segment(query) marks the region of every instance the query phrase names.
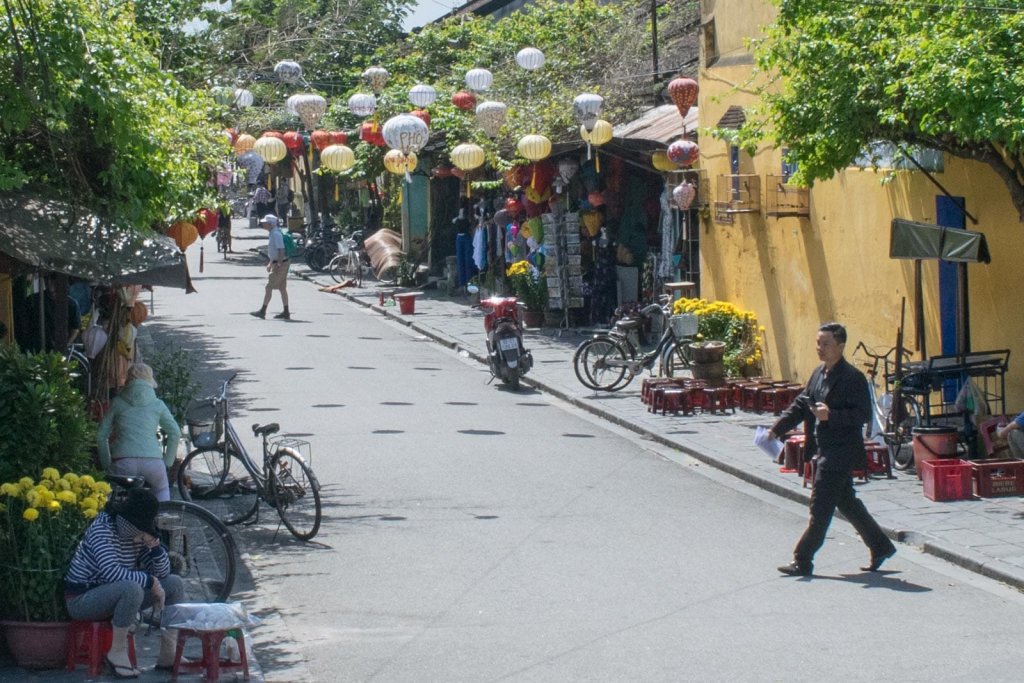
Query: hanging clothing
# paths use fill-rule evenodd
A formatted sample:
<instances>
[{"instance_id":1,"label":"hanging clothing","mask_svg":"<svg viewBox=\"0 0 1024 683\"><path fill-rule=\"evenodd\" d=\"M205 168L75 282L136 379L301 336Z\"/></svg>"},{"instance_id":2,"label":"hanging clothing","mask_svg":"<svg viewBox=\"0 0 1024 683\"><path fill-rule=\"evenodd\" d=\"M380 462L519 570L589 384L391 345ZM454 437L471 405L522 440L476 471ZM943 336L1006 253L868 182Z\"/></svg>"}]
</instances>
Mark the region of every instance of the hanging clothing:
<instances>
[{"instance_id":1,"label":"hanging clothing","mask_svg":"<svg viewBox=\"0 0 1024 683\"><path fill-rule=\"evenodd\" d=\"M472 240L472 255L473 261L480 272L485 271L487 267L487 232L482 223L474 229Z\"/></svg>"}]
</instances>

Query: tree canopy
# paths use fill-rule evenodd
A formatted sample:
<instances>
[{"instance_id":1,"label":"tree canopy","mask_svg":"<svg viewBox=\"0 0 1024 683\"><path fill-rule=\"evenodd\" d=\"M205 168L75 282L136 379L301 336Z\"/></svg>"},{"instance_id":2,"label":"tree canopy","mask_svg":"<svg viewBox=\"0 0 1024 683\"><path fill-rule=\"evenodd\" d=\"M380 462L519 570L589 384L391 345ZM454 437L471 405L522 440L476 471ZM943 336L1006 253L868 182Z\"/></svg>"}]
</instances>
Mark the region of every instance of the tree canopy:
<instances>
[{"instance_id":1,"label":"tree canopy","mask_svg":"<svg viewBox=\"0 0 1024 683\"><path fill-rule=\"evenodd\" d=\"M988 164L1003 180L1021 217L1024 221L1024 57L1024 10L1017 1L944 0L940 3L874 0L774 0L778 6L778 19L754 45L758 65L774 79L760 90L763 104L740 133L740 141L750 145L766 137L787 148L800 164L797 179L807 182L826 179L847 166L873 142L891 142L898 147L919 146Z\"/></svg>"}]
</instances>

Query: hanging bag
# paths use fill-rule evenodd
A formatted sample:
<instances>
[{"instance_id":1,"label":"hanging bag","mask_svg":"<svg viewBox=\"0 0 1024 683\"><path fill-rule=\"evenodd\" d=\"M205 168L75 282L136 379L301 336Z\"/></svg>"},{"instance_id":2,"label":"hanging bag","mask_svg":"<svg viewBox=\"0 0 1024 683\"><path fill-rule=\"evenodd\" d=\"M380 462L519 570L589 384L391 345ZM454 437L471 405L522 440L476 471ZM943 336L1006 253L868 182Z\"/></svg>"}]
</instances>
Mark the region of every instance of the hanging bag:
<instances>
[{"instance_id":1,"label":"hanging bag","mask_svg":"<svg viewBox=\"0 0 1024 683\"><path fill-rule=\"evenodd\" d=\"M108 334L98 323L99 314L98 307L94 306L89 325L82 335L85 352L88 358L93 359L97 357L106 345L108 338Z\"/></svg>"}]
</instances>

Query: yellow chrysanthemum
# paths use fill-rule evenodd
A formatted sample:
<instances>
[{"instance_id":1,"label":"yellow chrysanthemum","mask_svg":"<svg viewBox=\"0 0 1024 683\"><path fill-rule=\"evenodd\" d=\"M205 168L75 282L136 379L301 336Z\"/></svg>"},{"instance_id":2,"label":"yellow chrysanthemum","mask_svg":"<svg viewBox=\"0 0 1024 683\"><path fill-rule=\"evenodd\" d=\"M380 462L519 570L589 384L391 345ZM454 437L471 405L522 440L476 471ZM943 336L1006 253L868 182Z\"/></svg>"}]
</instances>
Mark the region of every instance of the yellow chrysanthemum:
<instances>
[{"instance_id":1,"label":"yellow chrysanthemum","mask_svg":"<svg viewBox=\"0 0 1024 683\"><path fill-rule=\"evenodd\" d=\"M96 517L98 513L96 509L87 509L82 512L84 519L92 519Z\"/></svg>"},{"instance_id":2,"label":"yellow chrysanthemum","mask_svg":"<svg viewBox=\"0 0 1024 683\"><path fill-rule=\"evenodd\" d=\"M25 499L27 503L30 507L36 507L40 502L40 494L34 489L25 492Z\"/></svg>"},{"instance_id":3,"label":"yellow chrysanthemum","mask_svg":"<svg viewBox=\"0 0 1024 683\"><path fill-rule=\"evenodd\" d=\"M96 483L94 479L91 475L82 475L79 480L83 485L91 486Z\"/></svg>"},{"instance_id":4,"label":"yellow chrysanthemum","mask_svg":"<svg viewBox=\"0 0 1024 683\"><path fill-rule=\"evenodd\" d=\"M97 499L93 496L82 498L79 504L83 510L97 510L99 506Z\"/></svg>"},{"instance_id":5,"label":"yellow chrysanthemum","mask_svg":"<svg viewBox=\"0 0 1024 683\"><path fill-rule=\"evenodd\" d=\"M73 504L77 503L77 496L73 492L69 491L61 491L56 494L57 501L65 503Z\"/></svg>"},{"instance_id":6,"label":"yellow chrysanthemum","mask_svg":"<svg viewBox=\"0 0 1024 683\"><path fill-rule=\"evenodd\" d=\"M21 491L20 487L16 484L10 483L3 483L0 487L0 494L13 497L17 497Z\"/></svg>"},{"instance_id":7,"label":"yellow chrysanthemum","mask_svg":"<svg viewBox=\"0 0 1024 683\"><path fill-rule=\"evenodd\" d=\"M34 521L38 518L39 514L38 510L32 507L24 509L23 515L23 519L30 522Z\"/></svg>"},{"instance_id":8,"label":"yellow chrysanthemum","mask_svg":"<svg viewBox=\"0 0 1024 683\"><path fill-rule=\"evenodd\" d=\"M56 500L52 500L47 504L47 508L51 513L55 513L61 511L61 504Z\"/></svg>"},{"instance_id":9,"label":"yellow chrysanthemum","mask_svg":"<svg viewBox=\"0 0 1024 683\"><path fill-rule=\"evenodd\" d=\"M47 489L43 489L40 493L40 502L45 505L48 505L55 500L55 494L51 491Z\"/></svg>"},{"instance_id":10,"label":"yellow chrysanthemum","mask_svg":"<svg viewBox=\"0 0 1024 683\"><path fill-rule=\"evenodd\" d=\"M108 497L112 491L111 486L106 482L93 482L93 490L97 492L101 493Z\"/></svg>"},{"instance_id":11,"label":"yellow chrysanthemum","mask_svg":"<svg viewBox=\"0 0 1024 683\"><path fill-rule=\"evenodd\" d=\"M70 491L72 487L71 483L63 479L60 479L54 483L54 489L58 491Z\"/></svg>"},{"instance_id":12,"label":"yellow chrysanthemum","mask_svg":"<svg viewBox=\"0 0 1024 683\"><path fill-rule=\"evenodd\" d=\"M41 477L44 480L56 481L60 479L60 475L57 469L50 467L43 469Z\"/></svg>"},{"instance_id":13,"label":"yellow chrysanthemum","mask_svg":"<svg viewBox=\"0 0 1024 683\"><path fill-rule=\"evenodd\" d=\"M18 483L22 490L27 491L33 487L36 483L29 477L22 477Z\"/></svg>"},{"instance_id":14,"label":"yellow chrysanthemum","mask_svg":"<svg viewBox=\"0 0 1024 683\"><path fill-rule=\"evenodd\" d=\"M74 484L78 483L80 478L77 474L73 473L66 473L62 479L67 482L73 486Z\"/></svg>"}]
</instances>

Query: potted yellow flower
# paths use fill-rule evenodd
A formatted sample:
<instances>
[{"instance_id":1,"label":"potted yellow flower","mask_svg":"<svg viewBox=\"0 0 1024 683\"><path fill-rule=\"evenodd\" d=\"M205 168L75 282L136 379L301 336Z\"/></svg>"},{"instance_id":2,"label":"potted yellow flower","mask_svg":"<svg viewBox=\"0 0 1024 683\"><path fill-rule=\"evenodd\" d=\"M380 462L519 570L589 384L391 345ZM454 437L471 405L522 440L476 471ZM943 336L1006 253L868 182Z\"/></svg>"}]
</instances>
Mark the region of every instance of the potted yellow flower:
<instances>
[{"instance_id":1,"label":"potted yellow flower","mask_svg":"<svg viewBox=\"0 0 1024 683\"><path fill-rule=\"evenodd\" d=\"M537 327L543 319L543 312L548 302L548 293L546 281L528 261L521 260L511 264L506 273L510 285L517 298L524 304L527 314L537 314L524 316L524 323L532 327Z\"/></svg>"},{"instance_id":2,"label":"potted yellow flower","mask_svg":"<svg viewBox=\"0 0 1024 683\"><path fill-rule=\"evenodd\" d=\"M90 476L70 473L61 476L55 468L46 468L38 482L27 476L18 481L0 484L0 584L5 588L0 594L0 615L8 646L18 665L28 668L53 668L63 665L66 630L68 618L63 597L63 578L78 542L88 524L106 504L111 490L109 485Z\"/></svg>"},{"instance_id":3,"label":"potted yellow flower","mask_svg":"<svg viewBox=\"0 0 1024 683\"><path fill-rule=\"evenodd\" d=\"M758 325L756 315L752 312L742 310L730 302L680 298L674 303L673 314L693 313L698 316L698 341L690 347L696 354L712 348L719 354L716 359L722 362L725 372L730 376L749 376L761 373L763 327Z\"/></svg>"}]
</instances>

